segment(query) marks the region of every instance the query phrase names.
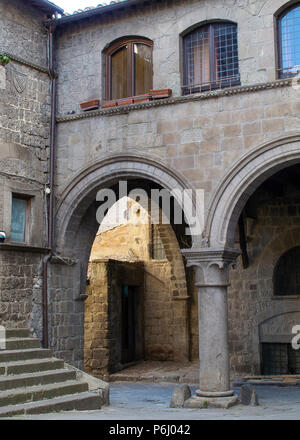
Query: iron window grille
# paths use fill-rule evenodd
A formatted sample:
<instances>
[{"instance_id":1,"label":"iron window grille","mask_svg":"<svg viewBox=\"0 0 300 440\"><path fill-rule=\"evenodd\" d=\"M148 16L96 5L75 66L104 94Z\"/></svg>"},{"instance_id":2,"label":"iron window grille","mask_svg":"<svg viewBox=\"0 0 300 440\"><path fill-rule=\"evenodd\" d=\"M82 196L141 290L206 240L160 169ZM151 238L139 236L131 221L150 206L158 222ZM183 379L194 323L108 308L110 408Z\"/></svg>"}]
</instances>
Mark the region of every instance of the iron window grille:
<instances>
[{"instance_id":1,"label":"iron window grille","mask_svg":"<svg viewBox=\"0 0 300 440\"><path fill-rule=\"evenodd\" d=\"M184 63L183 70L184 84L182 87L183 94L190 94L209 90L235 86L240 84L240 80L238 56L238 44L237 25L232 23L212 23L200 27L194 30L184 37L183 42L183 59Z\"/></svg>"},{"instance_id":2,"label":"iron window grille","mask_svg":"<svg viewBox=\"0 0 300 440\"><path fill-rule=\"evenodd\" d=\"M274 295L278 296L295 295L300 295L300 246L291 249L279 258L278 262L275 267L274 272Z\"/></svg>"},{"instance_id":3,"label":"iron window grille","mask_svg":"<svg viewBox=\"0 0 300 440\"><path fill-rule=\"evenodd\" d=\"M283 343L262 343L262 374L267 375L296 375L300 374L300 350L294 350L291 346L291 344Z\"/></svg>"},{"instance_id":4,"label":"iron window grille","mask_svg":"<svg viewBox=\"0 0 300 440\"><path fill-rule=\"evenodd\" d=\"M278 20L278 49L279 67L278 65L279 78L286 78L296 76L300 71L300 3L299 5L294 6L283 13Z\"/></svg>"}]
</instances>

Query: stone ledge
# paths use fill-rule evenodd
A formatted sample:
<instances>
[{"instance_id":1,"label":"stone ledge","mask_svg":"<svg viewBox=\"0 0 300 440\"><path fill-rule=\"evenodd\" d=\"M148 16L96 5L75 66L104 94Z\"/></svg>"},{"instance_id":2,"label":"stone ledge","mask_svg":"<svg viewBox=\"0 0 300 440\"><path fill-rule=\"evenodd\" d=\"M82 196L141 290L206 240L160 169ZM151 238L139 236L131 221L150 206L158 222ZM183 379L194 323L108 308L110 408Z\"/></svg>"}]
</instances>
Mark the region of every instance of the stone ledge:
<instances>
[{"instance_id":1,"label":"stone ledge","mask_svg":"<svg viewBox=\"0 0 300 440\"><path fill-rule=\"evenodd\" d=\"M17 251L24 252L43 253L47 253L51 250L49 248L39 247L26 245L18 244L10 244L2 243L4 244L0 244L0 252L1 250L6 251Z\"/></svg>"},{"instance_id":2,"label":"stone ledge","mask_svg":"<svg viewBox=\"0 0 300 440\"><path fill-rule=\"evenodd\" d=\"M165 105L171 105L183 103L195 102L203 100L228 96L259 91L290 86L292 83L292 79L281 79L270 82L245 86L240 86L196 94L181 96L135 104L119 107L115 107L103 110L101 109L73 115L57 115L56 119L57 123L66 122L101 116L109 116L125 114L135 110L143 110L149 108L157 107Z\"/></svg>"},{"instance_id":3,"label":"stone ledge","mask_svg":"<svg viewBox=\"0 0 300 440\"><path fill-rule=\"evenodd\" d=\"M42 66L38 64L33 63L22 58L5 51L5 53L11 60L23 65L24 65L45 74L49 75L49 71L47 67L46 66Z\"/></svg>"}]
</instances>

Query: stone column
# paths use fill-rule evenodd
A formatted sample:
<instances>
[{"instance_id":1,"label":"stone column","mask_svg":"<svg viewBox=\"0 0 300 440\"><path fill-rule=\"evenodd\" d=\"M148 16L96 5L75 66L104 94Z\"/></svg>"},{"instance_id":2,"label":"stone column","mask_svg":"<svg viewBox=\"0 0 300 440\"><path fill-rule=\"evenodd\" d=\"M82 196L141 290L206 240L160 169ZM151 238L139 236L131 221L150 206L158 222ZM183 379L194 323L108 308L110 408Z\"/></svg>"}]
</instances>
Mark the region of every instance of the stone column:
<instances>
[{"instance_id":1,"label":"stone column","mask_svg":"<svg viewBox=\"0 0 300 440\"><path fill-rule=\"evenodd\" d=\"M224 249L206 248L192 249L182 250L187 260L187 266L195 266L196 270L196 285L198 288L198 304L199 338L200 378L200 388L196 393L197 397L212 398L233 396L233 392L230 388L228 334L227 295L227 289L229 285L229 267L234 264L240 252L235 249Z\"/></svg>"}]
</instances>

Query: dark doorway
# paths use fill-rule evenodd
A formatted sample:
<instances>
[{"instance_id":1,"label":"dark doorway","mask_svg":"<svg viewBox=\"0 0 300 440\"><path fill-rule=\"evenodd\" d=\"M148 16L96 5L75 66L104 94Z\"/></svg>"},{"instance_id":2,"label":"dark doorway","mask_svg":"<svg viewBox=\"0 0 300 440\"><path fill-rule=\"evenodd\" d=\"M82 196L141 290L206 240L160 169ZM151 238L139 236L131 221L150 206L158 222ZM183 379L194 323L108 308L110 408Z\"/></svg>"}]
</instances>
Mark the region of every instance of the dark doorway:
<instances>
[{"instance_id":1,"label":"dark doorway","mask_svg":"<svg viewBox=\"0 0 300 440\"><path fill-rule=\"evenodd\" d=\"M300 350L294 350L290 344L284 343L263 343L262 347L263 375L280 375L285 374L289 375L300 374Z\"/></svg>"},{"instance_id":2,"label":"dark doorway","mask_svg":"<svg viewBox=\"0 0 300 440\"><path fill-rule=\"evenodd\" d=\"M137 302L137 288L134 286L123 285L122 288L122 364L127 364L134 361L136 357L136 336Z\"/></svg>"}]
</instances>

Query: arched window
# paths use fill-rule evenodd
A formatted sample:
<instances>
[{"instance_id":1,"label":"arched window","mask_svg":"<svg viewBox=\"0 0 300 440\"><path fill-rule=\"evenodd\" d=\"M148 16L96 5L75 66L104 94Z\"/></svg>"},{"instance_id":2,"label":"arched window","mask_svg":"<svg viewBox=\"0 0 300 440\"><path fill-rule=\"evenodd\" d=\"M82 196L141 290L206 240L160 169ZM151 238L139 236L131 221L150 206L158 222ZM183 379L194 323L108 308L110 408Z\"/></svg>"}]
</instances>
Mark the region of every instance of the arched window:
<instances>
[{"instance_id":1,"label":"arched window","mask_svg":"<svg viewBox=\"0 0 300 440\"><path fill-rule=\"evenodd\" d=\"M135 37L119 40L110 46L105 52L106 58L106 99L111 100L124 98L147 93L152 89L152 56L153 42L147 39Z\"/></svg>"},{"instance_id":2,"label":"arched window","mask_svg":"<svg viewBox=\"0 0 300 440\"><path fill-rule=\"evenodd\" d=\"M274 271L274 295L278 295L282 296L287 295L300 295L300 246L291 249L279 258Z\"/></svg>"},{"instance_id":3,"label":"arched window","mask_svg":"<svg viewBox=\"0 0 300 440\"><path fill-rule=\"evenodd\" d=\"M240 83L238 56L238 46L237 25L233 23L216 22L201 26L184 36L183 41L183 68L184 76L183 93L187 94L216 88L229 87Z\"/></svg>"},{"instance_id":4,"label":"arched window","mask_svg":"<svg viewBox=\"0 0 300 440\"><path fill-rule=\"evenodd\" d=\"M297 74L300 70L300 3L299 5L294 6L281 14L278 19L278 33L279 77L282 78L293 76Z\"/></svg>"}]
</instances>

